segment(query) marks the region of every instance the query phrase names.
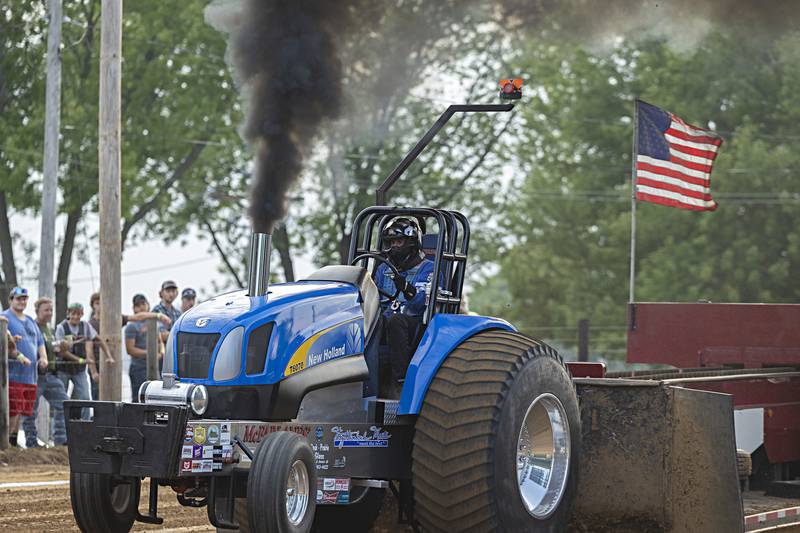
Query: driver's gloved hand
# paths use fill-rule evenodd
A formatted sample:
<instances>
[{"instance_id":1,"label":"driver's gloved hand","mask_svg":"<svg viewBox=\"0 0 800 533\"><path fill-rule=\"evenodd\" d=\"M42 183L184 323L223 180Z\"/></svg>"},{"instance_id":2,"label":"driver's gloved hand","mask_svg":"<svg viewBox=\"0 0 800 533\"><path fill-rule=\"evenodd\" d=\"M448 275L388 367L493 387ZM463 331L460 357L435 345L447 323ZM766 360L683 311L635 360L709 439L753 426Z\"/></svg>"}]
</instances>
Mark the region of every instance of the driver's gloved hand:
<instances>
[{"instance_id":1,"label":"driver's gloved hand","mask_svg":"<svg viewBox=\"0 0 800 533\"><path fill-rule=\"evenodd\" d=\"M395 275L392 279L397 289L402 292L406 299L406 300L410 300L418 293L415 287L407 281L404 277Z\"/></svg>"}]
</instances>

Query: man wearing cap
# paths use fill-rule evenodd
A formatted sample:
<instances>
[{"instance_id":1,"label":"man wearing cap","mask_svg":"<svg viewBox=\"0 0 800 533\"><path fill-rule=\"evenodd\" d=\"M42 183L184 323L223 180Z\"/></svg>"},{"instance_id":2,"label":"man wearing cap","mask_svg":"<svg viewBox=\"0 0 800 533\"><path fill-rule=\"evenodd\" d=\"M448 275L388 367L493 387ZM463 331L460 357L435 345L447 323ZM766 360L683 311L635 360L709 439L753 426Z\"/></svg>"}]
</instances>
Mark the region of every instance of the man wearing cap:
<instances>
[{"instance_id":1,"label":"man wearing cap","mask_svg":"<svg viewBox=\"0 0 800 533\"><path fill-rule=\"evenodd\" d=\"M14 287L9 294L9 308L2 313L8 323L8 329L16 342L17 356L8 360L9 392L9 438L11 446L17 446L17 436L20 420L20 415L31 416L36 399L37 377L37 367L46 369L48 364L47 356L42 335L34 320L24 314L28 299L28 290L20 287Z\"/></svg>"},{"instance_id":2,"label":"man wearing cap","mask_svg":"<svg viewBox=\"0 0 800 533\"><path fill-rule=\"evenodd\" d=\"M75 302L68 305L67 314L68 318L57 325L55 337L59 341L65 341L73 346L68 350L63 350L59 353L61 360L58 364L59 368L58 373L59 377L68 388L69 382L73 382L73 398L80 400L91 400L90 384L86 374L87 366L93 381L97 381L99 376L93 350L93 341L97 337L97 333L89 323L83 320L83 308L82 304ZM82 414L83 419L88 417L88 409L83 409Z\"/></svg>"},{"instance_id":3,"label":"man wearing cap","mask_svg":"<svg viewBox=\"0 0 800 533\"><path fill-rule=\"evenodd\" d=\"M38 447L38 434L36 426L37 415L42 396L46 399L50 406L53 423L52 433L54 445L66 445L66 435L63 402L68 399L64 383L57 377L56 362L56 354L62 347L66 348L66 342L55 340L54 332L50 324L53 314L53 302L50 298L41 297L34 304L37 325L44 339L48 362L48 368L39 370L36 400L32 415L24 418L22 423L25 434L27 448Z\"/></svg>"},{"instance_id":4,"label":"man wearing cap","mask_svg":"<svg viewBox=\"0 0 800 533\"><path fill-rule=\"evenodd\" d=\"M160 303L153 307L152 312L161 313L169 317L173 325L181 313L178 309L173 306L173 303L177 296L178 292L177 284L171 280L167 280L162 283L161 290L159 291ZM171 328L171 326L165 330L168 332ZM163 340L167 339L165 335Z\"/></svg>"},{"instance_id":5,"label":"man wearing cap","mask_svg":"<svg viewBox=\"0 0 800 533\"><path fill-rule=\"evenodd\" d=\"M168 327L171 323L169 317L160 313L152 313L147 311L130 315L122 314L122 326L125 327L129 321L134 322L143 321L148 319L155 318L161 321ZM91 310L89 322L96 332L100 333L100 308L101 304L99 292L94 292L90 298L90 304ZM103 338L98 335L95 340L94 351L94 357L98 364L98 371L100 371L100 352L102 351L105 355L107 364L115 362L110 351ZM93 381L91 385L92 391L92 398L99 401L99 381L95 382Z\"/></svg>"},{"instance_id":6,"label":"man wearing cap","mask_svg":"<svg viewBox=\"0 0 800 533\"><path fill-rule=\"evenodd\" d=\"M141 385L147 378L147 368L146 364L147 352L147 339L148 323L129 321L125 328L125 348L131 359L129 370L133 403L138 401L138 391ZM133 308L134 314L145 313L150 305L143 294L136 294L133 298ZM164 322L158 322L158 330L164 334L167 330ZM159 369L161 366L161 353L159 353Z\"/></svg>"},{"instance_id":7,"label":"man wearing cap","mask_svg":"<svg viewBox=\"0 0 800 533\"><path fill-rule=\"evenodd\" d=\"M190 288L184 288L181 294L181 314L184 313L196 305L196 293L194 289Z\"/></svg>"}]
</instances>

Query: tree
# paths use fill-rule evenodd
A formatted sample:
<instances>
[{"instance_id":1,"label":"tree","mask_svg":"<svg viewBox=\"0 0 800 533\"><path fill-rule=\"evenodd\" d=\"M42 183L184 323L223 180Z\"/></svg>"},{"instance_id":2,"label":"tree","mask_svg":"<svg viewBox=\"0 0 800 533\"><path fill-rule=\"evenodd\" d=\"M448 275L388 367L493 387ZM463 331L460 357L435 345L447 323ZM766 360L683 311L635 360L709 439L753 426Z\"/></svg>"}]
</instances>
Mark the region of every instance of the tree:
<instances>
[{"instance_id":1,"label":"tree","mask_svg":"<svg viewBox=\"0 0 800 533\"><path fill-rule=\"evenodd\" d=\"M189 226L199 222L193 215L195 206L202 202L201 194L210 187L223 187L228 180L225 171L242 165L242 143L233 126L239 119L237 96L224 61L224 41L203 23L204 1L184 2L180 11L159 1L145 0L125 5L123 45L123 187L123 244L137 238L175 239ZM65 5L63 70L61 173L61 212L67 216L57 275L57 315L64 312L67 299L67 281L77 232L84 212L96 209L97 178L98 28L100 1L85 0ZM13 14L10 24L18 24L2 35L8 42L0 76L8 92L22 94L25 98L13 102L22 116L12 120L13 112L0 118L0 131L12 150L18 144L41 147L41 115L44 105L41 87L32 81L41 79L44 24L34 21L44 13L40 3L35 3L26 10L4 8ZM3 232L10 208L23 212L35 212L38 204L38 170L41 166L41 150L12 151L7 148L0 154L10 175L0 186L0 243L11 243L10 231ZM11 246L2 245L4 276L9 279L16 275Z\"/></svg>"},{"instance_id":2,"label":"tree","mask_svg":"<svg viewBox=\"0 0 800 533\"><path fill-rule=\"evenodd\" d=\"M590 318L593 325L617 329L599 329L592 342L601 350L619 350L624 344L628 270L631 127L632 103L636 95L701 126L713 125L725 138L712 178L712 192L721 204L715 213L693 213L640 202L638 207L637 300L794 301L800 296L796 286L798 239L794 223L797 206L798 174L796 113L800 112L792 86L797 80L797 57L800 41L795 34L772 40L749 40L732 31L712 32L693 50L675 51L662 40L623 41L609 53L593 53L574 43L533 42L518 63L539 85L525 113L524 134L516 145L517 167L525 170L519 181L520 197L510 203L505 228L512 242L503 252L498 277L487 279L472 304L487 312L499 311L496 294L498 287L508 286L506 316L530 329L553 325L536 333L555 339L563 327L571 327L581 318Z\"/></svg>"}]
</instances>

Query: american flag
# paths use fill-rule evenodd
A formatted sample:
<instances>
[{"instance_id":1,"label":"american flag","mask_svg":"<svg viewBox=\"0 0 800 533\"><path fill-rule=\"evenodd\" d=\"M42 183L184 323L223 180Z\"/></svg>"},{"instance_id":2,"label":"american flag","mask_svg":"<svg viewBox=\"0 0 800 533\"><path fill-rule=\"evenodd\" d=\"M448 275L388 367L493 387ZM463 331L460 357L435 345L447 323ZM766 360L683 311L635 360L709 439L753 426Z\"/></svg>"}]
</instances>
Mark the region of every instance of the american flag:
<instances>
[{"instance_id":1,"label":"american flag","mask_svg":"<svg viewBox=\"0 0 800 533\"><path fill-rule=\"evenodd\" d=\"M717 205L710 195L710 176L713 163L722 140L716 133L690 125L673 114L637 99L638 126L637 130L636 199L683 209L709 211L716 209Z\"/></svg>"}]
</instances>

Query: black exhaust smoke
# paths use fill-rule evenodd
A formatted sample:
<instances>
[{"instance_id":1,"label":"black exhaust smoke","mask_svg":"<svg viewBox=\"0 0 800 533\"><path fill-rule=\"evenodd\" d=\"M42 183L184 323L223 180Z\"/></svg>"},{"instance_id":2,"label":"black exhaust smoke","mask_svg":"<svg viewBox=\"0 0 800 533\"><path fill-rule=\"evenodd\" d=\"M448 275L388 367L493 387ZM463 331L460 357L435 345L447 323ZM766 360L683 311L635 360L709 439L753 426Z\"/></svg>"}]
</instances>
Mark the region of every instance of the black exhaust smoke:
<instances>
[{"instance_id":1,"label":"black exhaust smoke","mask_svg":"<svg viewBox=\"0 0 800 533\"><path fill-rule=\"evenodd\" d=\"M343 100L341 63L338 57L334 36L343 34L349 26L357 0L337 1L299 0L243 0L239 3L213 4L206 13L210 23L230 34L229 58L244 96L246 117L241 129L242 137L252 145L256 157L250 209L254 232L271 233L274 223L286 216L286 194L301 172L304 158L310 150L314 136L322 122L339 114Z\"/></svg>"}]
</instances>

